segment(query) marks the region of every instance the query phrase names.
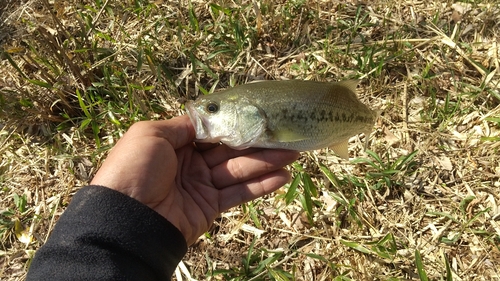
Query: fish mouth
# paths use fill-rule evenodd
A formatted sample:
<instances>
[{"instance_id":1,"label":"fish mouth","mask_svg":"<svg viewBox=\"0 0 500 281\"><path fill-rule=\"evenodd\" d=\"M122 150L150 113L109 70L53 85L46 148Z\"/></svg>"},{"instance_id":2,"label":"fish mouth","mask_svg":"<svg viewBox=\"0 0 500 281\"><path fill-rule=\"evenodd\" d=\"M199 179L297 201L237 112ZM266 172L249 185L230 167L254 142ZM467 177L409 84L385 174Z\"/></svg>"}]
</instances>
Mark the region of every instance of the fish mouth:
<instances>
[{"instance_id":1,"label":"fish mouth","mask_svg":"<svg viewBox=\"0 0 500 281\"><path fill-rule=\"evenodd\" d=\"M205 124L204 123L204 119L198 114L192 101L188 101L185 105L185 106L187 110L187 114L189 117L194 127L196 136L195 135L196 141L202 141L208 138L209 137L208 130Z\"/></svg>"}]
</instances>

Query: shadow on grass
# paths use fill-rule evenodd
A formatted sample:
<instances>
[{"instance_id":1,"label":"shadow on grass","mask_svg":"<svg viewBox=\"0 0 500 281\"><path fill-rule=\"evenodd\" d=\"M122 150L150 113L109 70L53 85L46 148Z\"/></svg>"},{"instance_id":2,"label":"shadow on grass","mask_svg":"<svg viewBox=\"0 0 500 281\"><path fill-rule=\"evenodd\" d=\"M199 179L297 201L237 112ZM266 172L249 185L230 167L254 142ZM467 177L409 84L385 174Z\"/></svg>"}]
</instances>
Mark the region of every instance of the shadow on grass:
<instances>
[{"instance_id":1,"label":"shadow on grass","mask_svg":"<svg viewBox=\"0 0 500 281\"><path fill-rule=\"evenodd\" d=\"M14 26L6 23L8 18L12 11L20 5L19 1L11 0L4 0L0 2L0 46L4 46L3 45L12 34L15 30Z\"/></svg>"}]
</instances>

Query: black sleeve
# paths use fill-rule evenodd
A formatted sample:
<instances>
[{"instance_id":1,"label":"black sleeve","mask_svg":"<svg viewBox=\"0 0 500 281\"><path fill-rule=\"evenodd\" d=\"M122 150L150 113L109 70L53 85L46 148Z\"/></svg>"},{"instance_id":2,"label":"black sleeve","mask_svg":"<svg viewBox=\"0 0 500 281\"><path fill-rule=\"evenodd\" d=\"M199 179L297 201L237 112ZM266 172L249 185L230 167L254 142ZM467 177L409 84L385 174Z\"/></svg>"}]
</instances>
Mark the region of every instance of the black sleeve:
<instances>
[{"instance_id":1,"label":"black sleeve","mask_svg":"<svg viewBox=\"0 0 500 281\"><path fill-rule=\"evenodd\" d=\"M113 190L99 186L87 186L77 192L66 210L61 216L47 242L37 252L30 266L26 280L170 280L177 265L187 251L186 241L178 229L156 212L132 198Z\"/></svg>"}]
</instances>

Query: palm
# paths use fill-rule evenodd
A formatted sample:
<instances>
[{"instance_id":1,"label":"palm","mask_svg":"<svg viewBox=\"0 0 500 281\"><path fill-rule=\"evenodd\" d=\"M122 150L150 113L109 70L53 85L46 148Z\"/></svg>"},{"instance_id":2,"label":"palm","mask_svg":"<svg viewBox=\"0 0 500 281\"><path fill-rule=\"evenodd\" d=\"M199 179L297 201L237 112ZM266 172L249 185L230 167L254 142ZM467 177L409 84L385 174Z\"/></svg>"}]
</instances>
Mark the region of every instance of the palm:
<instances>
[{"instance_id":1,"label":"palm","mask_svg":"<svg viewBox=\"0 0 500 281\"><path fill-rule=\"evenodd\" d=\"M252 149L236 151L224 146L217 146L202 150L196 148L192 143L194 136L193 128L187 117L183 116L168 121L144 122L132 127L118 143L91 183L106 186L124 193L149 206L167 219L181 231L189 244L194 243L199 235L206 231L220 212L273 191L285 183L289 178L289 174L281 167L295 160L298 154L290 151Z\"/></svg>"},{"instance_id":2,"label":"palm","mask_svg":"<svg viewBox=\"0 0 500 281\"><path fill-rule=\"evenodd\" d=\"M196 238L209 228L210 224L220 212L220 208L218 202L218 191L212 182L211 170L209 166L203 158L202 155L191 147L183 147L177 151L176 160L171 162L172 166L176 166L176 176L167 181L168 188L165 189L166 195L162 201L154 209L172 223L178 227L187 239L188 244L195 243L191 239Z\"/></svg>"}]
</instances>

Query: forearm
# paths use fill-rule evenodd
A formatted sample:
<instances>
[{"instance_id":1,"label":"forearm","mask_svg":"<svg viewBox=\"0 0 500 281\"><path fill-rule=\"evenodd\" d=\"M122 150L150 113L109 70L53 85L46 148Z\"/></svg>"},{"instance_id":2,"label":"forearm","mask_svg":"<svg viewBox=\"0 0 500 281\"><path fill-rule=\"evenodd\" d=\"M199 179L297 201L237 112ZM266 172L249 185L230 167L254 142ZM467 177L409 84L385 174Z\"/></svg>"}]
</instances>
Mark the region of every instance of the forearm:
<instances>
[{"instance_id":1,"label":"forearm","mask_svg":"<svg viewBox=\"0 0 500 281\"><path fill-rule=\"evenodd\" d=\"M65 212L60 218L47 242L36 254L32 262L28 273L27 280L80 280L84 279L93 280L169 280L176 266L187 251L186 241L180 232L164 218L146 206L135 200L116 191L104 187L90 186L82 189L75 196Z\"/></svg>"}]
</instances>

